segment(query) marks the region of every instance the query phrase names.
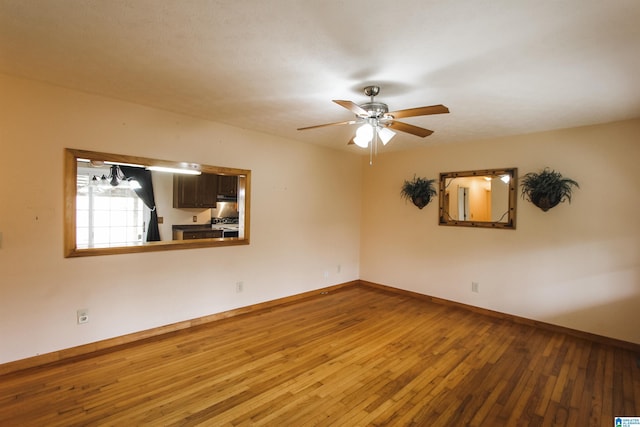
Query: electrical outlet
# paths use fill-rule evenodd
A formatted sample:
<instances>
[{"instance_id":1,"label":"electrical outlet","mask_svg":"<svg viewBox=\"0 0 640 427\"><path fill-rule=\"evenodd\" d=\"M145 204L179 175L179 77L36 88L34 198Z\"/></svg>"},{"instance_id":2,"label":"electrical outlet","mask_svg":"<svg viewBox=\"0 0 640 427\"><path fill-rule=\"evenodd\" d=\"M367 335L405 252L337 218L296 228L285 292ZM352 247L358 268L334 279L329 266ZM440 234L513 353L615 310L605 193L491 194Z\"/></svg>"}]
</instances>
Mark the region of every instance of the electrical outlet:
<instances>
[{"instance_id":1,"label":"electrical outlet","mask_svg":"<svg viewBox=\"0 0 640 427\"><path fill-rule=\"evenodd\" d=\"M338 274L341 273L341 266L342 265L338 264L336 269Z\"/></svg>"},{"instance_id":2,"label":"electrical outlet","mask_svg":"<svg viewBox=\"0 0 640 427\"><path fill-rule=\"evenodd\" d=\"M471 284L471 288L472 292L477 293L479 293L479 283L477 282L472 282Z\"/></svg>"},{"instance_id":3,"label":"electrical outlet","mask_svg":"<svg viewBox=\"0 0 640 427\"><path fill-rule=\"evenodd\" d=\"M158 224L163 224L164 220L164 218L162 217L158 217Z\"/></svg>"},{"instance_id":4,"label":"electrical outlet","mask_svg":"<svg viewBox=\"0 0 640 427\"><path fill-rule=\"evenodd\" d=\"M329 278L329 271L324 271L324 274L323 275L325 279Z\"/></svg>"},{"instance_id":5,"label":"electrical outlet","mask_svg":"<svg viewBox=\"0 0 640 427\"><path fill-rule=\"evenodd\" d=\"M244 285L242 281L238 281L240 282L236 282L236 293L242 293Z\"/></svg>"},{"instance_id":6,"label":"electrical outlet","mask_svg":"<svg viewBox=\"0 0 640 427\"><path fill-rule=\"evenodd\" d=\"M77 312L77 323L80 324L84 324L89 322L89 313L88 309L78 309Z\"/></svg>"},{"instance_id":7,"label":"electrical outlet","mask_svg":"<svg viewBox=\"0 0 640 427\"><path fill-rule=\"evenodd\" d=\"M194 223L198 221L198 217L194 215L192 218L192 220Z\"/></svg>"}]
</instances>

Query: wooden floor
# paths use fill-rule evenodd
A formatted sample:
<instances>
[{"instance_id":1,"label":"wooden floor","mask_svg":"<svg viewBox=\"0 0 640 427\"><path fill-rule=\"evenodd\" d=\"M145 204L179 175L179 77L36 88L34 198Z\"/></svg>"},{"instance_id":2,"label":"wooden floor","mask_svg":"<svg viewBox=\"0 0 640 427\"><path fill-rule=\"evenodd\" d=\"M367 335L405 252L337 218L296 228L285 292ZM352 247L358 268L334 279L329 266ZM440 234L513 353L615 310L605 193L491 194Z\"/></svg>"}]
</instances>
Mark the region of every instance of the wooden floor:
<instances>
[{"instance_id":1,"label":"wooden floor","mask_svg":"<svg viewBox=\"0 0 640 427\"><path fill-rule=\"evenodd\" d=\"M612 426L614 415L640 416L640 372L636 353L451 307L364 287L354 287L265 311L233 318L66 363L31 369L0 377L0 426L174 425L367 426L375 425L404 426Z\"/></svg>"}]
</instances>

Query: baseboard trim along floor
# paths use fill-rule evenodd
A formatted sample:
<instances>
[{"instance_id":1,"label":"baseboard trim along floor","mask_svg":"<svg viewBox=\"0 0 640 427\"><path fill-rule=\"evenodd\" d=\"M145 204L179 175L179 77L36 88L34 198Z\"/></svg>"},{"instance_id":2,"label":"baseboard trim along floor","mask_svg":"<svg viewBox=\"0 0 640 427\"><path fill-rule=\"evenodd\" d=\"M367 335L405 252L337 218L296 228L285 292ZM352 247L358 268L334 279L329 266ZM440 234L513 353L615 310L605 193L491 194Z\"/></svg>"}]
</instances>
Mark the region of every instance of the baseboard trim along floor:
<instances>
[{"instance_id":1,"label":"baseboard trim along floor","mask_svg":"<svg viewBox=\"0 0 640 427\"><path fill-rule=\"evenodd\" d=\"M602 344L609 345L640 353L640 344L638 344L538 321L486 309L410 291L362 280L355 280L348 282L265 302L172 324L83 345L31 357L6 363L0 365L0 375L2 375L27 369L64 361L75 358L89 357L95 354L107 352L128 345L134 345L143 340L153 339L166 334L196 327L224 319L252 313L282 305L294 303L303 299L315 297L324 293L333 292L352 286L365 286L375 288L379 290L426 300L434 303L453 306L496 318L528 325L585 339Z\"/></svg>"}]
</instances>

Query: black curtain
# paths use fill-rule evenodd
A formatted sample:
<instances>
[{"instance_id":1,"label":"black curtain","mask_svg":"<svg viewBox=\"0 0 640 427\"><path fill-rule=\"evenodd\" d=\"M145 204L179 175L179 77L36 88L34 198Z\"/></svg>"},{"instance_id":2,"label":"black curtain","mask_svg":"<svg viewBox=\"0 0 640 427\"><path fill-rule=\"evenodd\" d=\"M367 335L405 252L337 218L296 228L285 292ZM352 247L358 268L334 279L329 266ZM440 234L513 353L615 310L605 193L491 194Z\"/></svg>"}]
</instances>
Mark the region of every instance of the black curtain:
<instances>
[{"instance_id":1,"label":"black curtain","mask_svg":"<svg viewBox=\"0 0 640 427\"><path fill-rule=\"evenodd\" d=\"M161 241L158 224L158 219L152 182L152 177L151 172L143 168L124 166L120 165L120 169L126 178L130 178L135 180L140 184L141 188L134 190L140 198L151 211L147 235L147 241Z\"/></svg>"}]
</instances>

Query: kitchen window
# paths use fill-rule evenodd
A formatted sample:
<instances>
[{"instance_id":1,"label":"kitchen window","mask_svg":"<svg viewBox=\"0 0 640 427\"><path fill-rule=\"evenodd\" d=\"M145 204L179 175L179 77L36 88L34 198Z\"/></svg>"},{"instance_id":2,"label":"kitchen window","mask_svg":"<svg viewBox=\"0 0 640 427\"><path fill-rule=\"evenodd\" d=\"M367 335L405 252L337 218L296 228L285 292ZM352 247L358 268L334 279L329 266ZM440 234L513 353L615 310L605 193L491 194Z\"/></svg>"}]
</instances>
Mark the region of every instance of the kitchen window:
<instances>
[{"instance_id":1,"label":"kitchen window","mask_svg":"<svg viewBox=\"0 0 640 427\"><path fill-rule=\"evenodd\" d=\"M138 245L143 243L144 233L144 204L134 191L128 188L120 188L104 189L91 185L84 185L78 189L76 201L76 243L78 248L89 248L123 246Z\"/></svg>"}]
</instances>

